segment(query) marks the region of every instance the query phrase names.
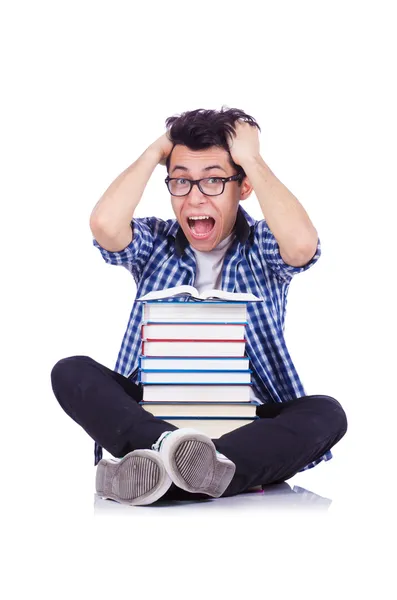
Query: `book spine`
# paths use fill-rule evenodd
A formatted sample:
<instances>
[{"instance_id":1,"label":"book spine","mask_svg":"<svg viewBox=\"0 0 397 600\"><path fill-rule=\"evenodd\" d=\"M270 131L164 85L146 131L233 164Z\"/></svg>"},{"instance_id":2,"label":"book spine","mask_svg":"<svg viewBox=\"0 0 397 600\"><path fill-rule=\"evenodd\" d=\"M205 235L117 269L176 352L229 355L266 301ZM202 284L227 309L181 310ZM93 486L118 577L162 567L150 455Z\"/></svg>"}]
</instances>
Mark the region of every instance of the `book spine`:
<instances>
[{"instance_id":1,"label":"book spine","mask_svg":"<svg viewBox=\"0 0 397 600\"><path fill-rule=\"evenodd\" d=\"M228 403L227 401L223 402L217 401L196 401L192 402L180 401L175 402L173 401L165 401L161 402L157 401L142 401L144 400L138 402L139 404L151 406L156 405L161 406L170 404L171 405L182 405L191 406L196 404L203 405L209 405L226 406L230 405L234 407L235 406L244 406L251 405L258 406L262 405L257 401L255 400L251 400L248 402L236 402Z\"/></svg>"},{"instance_id":2,"label":"book spine","mask_svg":"<svg viewBox=\"0 0 397 600\"><path fill-rule=\"evenodd\" d=\"M141 330L140 328L141 339L153 341L168 341L168 339L163 337L159 338L152 338L150 333L153 328L160 326L160 330L163 329L163 332L159 331L160 335L164 332L164 326L168 329L172 327L172 334L175 330L175 337L171 338L172 341L243 341L244 339L246 328L246 324L224 323L212 323L208 324L202 323L192 323L188 324L184 323L172 323L172 325L169 323L165 324L153 322L146 322L141 324ZM204 335L208 335L209 327L213 325L230 328L232 327L239 328L238 332L235 328L233 335L237 333L244 336L236 339L232 339L228 338L223 340L215 337L210 337L186 338L180 337L181 333L178 333L178 328L187 327L193 332L193 336L196 333L200 334L203 331L205 331ZM193 329L189 328L193 325Z\"/></svg>"},{"instance_id":3,"label":"book spine","mask_svg":"<svg viewBox=\"0 0 397 600\"><path fill-rule=\"evenodd\" d=\"M163 339L155 338L144 338L144 341L156 342L179 343L185 342L206 343L237 343L239 344L247 342L245 339L238 340L224 339L171 339L161 338Z\"/></svg>"},{"instance_id":4,"label":"book spine","mask_svg":"<svg viewBox=\"0 0 397 600\"><path fill-rule=\"evenodd\" d=\"M202 382L196 383L183 382L175 383L173 382L157 383L146 382L144 386L184 386L193 387L210 386L225 387L223 386L232 387L230 386L237 387L239 386L244 387L251 387L250 383L220 383L212 382L206 383Z\"/></svg>"},{"instance_id":5,"label":"book spine","mask_svg":"<svg viewBox=\"0 0 397 600\"><path fill-rule=\"evenodd\" d=\"M206 369L192 369L188 370L180 369L141 369L142 372L146 372L151 373L155 372L166 373L172 372L173 373L225 373L230 374L230 372L237 373L252 373L252 370L248 369L247 370L237 369L230 371L222 369L216 369L212 370Z\"/></svg>"},{"instance_id":6,"label":"book spine","mask_svg":"<svg viewBox=\"0 0 397 600\"><path fill-rule=\"evenodd\" d=\"M149 357L144 355L140 355L140 364L145 360L154 364L156 361L163 360L175 360L175 357L162 357L164 356ZM221 357L217 356L215 357L210 357L210 360L216 360L223 361L225 360L242 362L247 360L249 356L239 357ZM184 360L193 361L201 360L202 361L207 360L207 357L206 357L183 356L185 357L180 357ZM201 370L207 370L205 369L198 369ZM218 370L224 370L223 368ZM243 369L237 369L240 370L245 370Z\"/></svg>"},{"instance_id":7,"label":"book spine","mask_svg":"<svg viewBox=\"0 0 397 600\"><path fill-rule=\"evenodd\" d=\"M250 422L261 417L256 416L249 417L241 416L184 416L177 416L173 415L165 416L162 415L155 418L164 419L186 420L190 419L195 420L207 420L211 421L216 420L240 420Z\"/></svg>"},{"instance_id":8,"label":"book spine","mask_svg":"<svg viewBox=\"0 0 397 600\"><path fill-rule=\"evenodd\" d=\"M193 321L187 323L190 325L230 325L234 326L239 325L247 325L248 321L244 320L239 322L217 321ZM166 321L150 320L146 320L141 323L147 325L155 324L158 325L170 325L170 322ZM186 321L174 321L171 325L186 325Z\"/></svg>"}]
</instances>

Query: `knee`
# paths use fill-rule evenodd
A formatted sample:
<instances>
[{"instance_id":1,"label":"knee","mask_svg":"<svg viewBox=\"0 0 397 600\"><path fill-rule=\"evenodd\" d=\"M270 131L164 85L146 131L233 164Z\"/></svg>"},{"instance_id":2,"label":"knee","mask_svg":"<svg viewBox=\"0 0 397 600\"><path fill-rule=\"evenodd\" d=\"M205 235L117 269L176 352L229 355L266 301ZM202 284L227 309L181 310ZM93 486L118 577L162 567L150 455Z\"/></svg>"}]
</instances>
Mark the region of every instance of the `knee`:
<instances>
[{"instance_id":1,"label":"knee","mask_svg":"<svg viewBox=\"0 0 397 600\"><path fill-rule=\"evenodd\" d=\"M54 365L51 371L51 382L54 393L62 387L73 381L74 377L79 371L79 366L82 362L86 363L93 360L87 356L71 356L60 360Z\"/></svg>"},{"instance_id":2,"label":"knee","mask_svg":"<svg viewBox=\"0 0 397 600\"><path fill-rule=\"evenodd\" d=\"M317 396L317 401L321 407L321 413L327 428L330 433L336 437L338 441L345 435L348 425L346 413L340 403L334 398L330 396Z\"/></svg>"}]
</instances>

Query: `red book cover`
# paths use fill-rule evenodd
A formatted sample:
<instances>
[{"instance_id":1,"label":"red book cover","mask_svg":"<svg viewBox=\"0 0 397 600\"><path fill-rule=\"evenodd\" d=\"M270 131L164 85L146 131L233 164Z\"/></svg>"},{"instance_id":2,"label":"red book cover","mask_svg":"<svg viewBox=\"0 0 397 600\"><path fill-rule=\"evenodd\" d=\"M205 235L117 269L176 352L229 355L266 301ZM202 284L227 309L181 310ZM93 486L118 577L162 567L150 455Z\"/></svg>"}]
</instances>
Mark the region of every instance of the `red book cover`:
<instances>
[{"instance_id":1,"label":"red book cover","mask_svg":"<svg viewBox=\"0 0 397 600\"><path fill-rule=\"evenodd\" d=\"M205 343L212 342L210 343L223 342L237 343L242 344L240 343L247 341L245 340L241 340L219 339L216 340L212 339L162 339L146 338L148 339L142 341L159 342L167 342L172 343L177 342L175 343L188 342L195 342L199 343L201 342Z\"/></svg>"},{"instance_id":2,"label":"red book cover","mask_svg":"<svg viewBox=\"0 0 397 600\"><path fill-rule=\"evenodd\" d=\"M144 327L151 324L158 325L164 325L168 326L172 324L171 323L145 322L141 322L141 339L147 339L147 340L151 339L144 336ZM218 328L218 326L237 327L241 327L243 324L245 329L247 323L215 323ZM173 323L172 322L173 327L183 326L187 325L190 327L195 326L193 327L201 328L203 324L201 323ZM204 323L209 326L214 325L214 323ZM166 338L161 338L164 339Z\"/></svg>"}]
</instances>

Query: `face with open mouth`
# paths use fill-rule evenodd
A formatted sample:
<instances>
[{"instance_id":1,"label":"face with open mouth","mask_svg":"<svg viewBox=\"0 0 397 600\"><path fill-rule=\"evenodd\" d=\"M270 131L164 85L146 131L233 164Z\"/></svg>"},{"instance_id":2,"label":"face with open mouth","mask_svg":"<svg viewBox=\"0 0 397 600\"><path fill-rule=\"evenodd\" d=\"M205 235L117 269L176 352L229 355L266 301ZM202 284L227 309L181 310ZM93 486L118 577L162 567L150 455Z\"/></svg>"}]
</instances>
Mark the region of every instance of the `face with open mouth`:
<instances>
[{"instance_id":1,"label":"face with open mouth","mask_svg":"<svg viewBox=\"0 0 397 600\"><path fill-rule=\"evenodd\" d=\"M171 195L171 202L175 215L191 246L198 250L205 251L211 251L232 232L235 223L239 202L247 198L253 189L245 176L240 186L238 181L231 181L226 183L223 193L215 196L203 194L195 184L188 195L180 196ZM172 151L169 173L169 177L195 180L205 178L213 178L228 177L237 173L229 162L226 150L215 146L204 150L193 151L183 145L177 144Z\"/></svg>"}]
</instances>

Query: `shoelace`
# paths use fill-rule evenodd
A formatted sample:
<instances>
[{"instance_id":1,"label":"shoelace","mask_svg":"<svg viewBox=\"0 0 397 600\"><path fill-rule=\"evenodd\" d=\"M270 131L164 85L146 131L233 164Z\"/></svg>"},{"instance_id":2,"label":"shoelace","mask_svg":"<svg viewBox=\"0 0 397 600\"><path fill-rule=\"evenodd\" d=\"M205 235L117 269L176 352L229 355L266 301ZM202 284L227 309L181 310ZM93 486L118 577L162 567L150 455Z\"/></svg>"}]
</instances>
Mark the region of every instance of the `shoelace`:
<instances>
[{"instance_id":1,"label":"shoelace","mask_svg":"<svg viewBox=\"0 0 397 600\"><path fill-rule=\"evenodd\" d=\"M151 446L152 450L154 450L159 451L162 443L165 437L166 437L173 432L171 431L165 431L167 432L163 432L156 442Z\"/></svg>"}]
</instances>

